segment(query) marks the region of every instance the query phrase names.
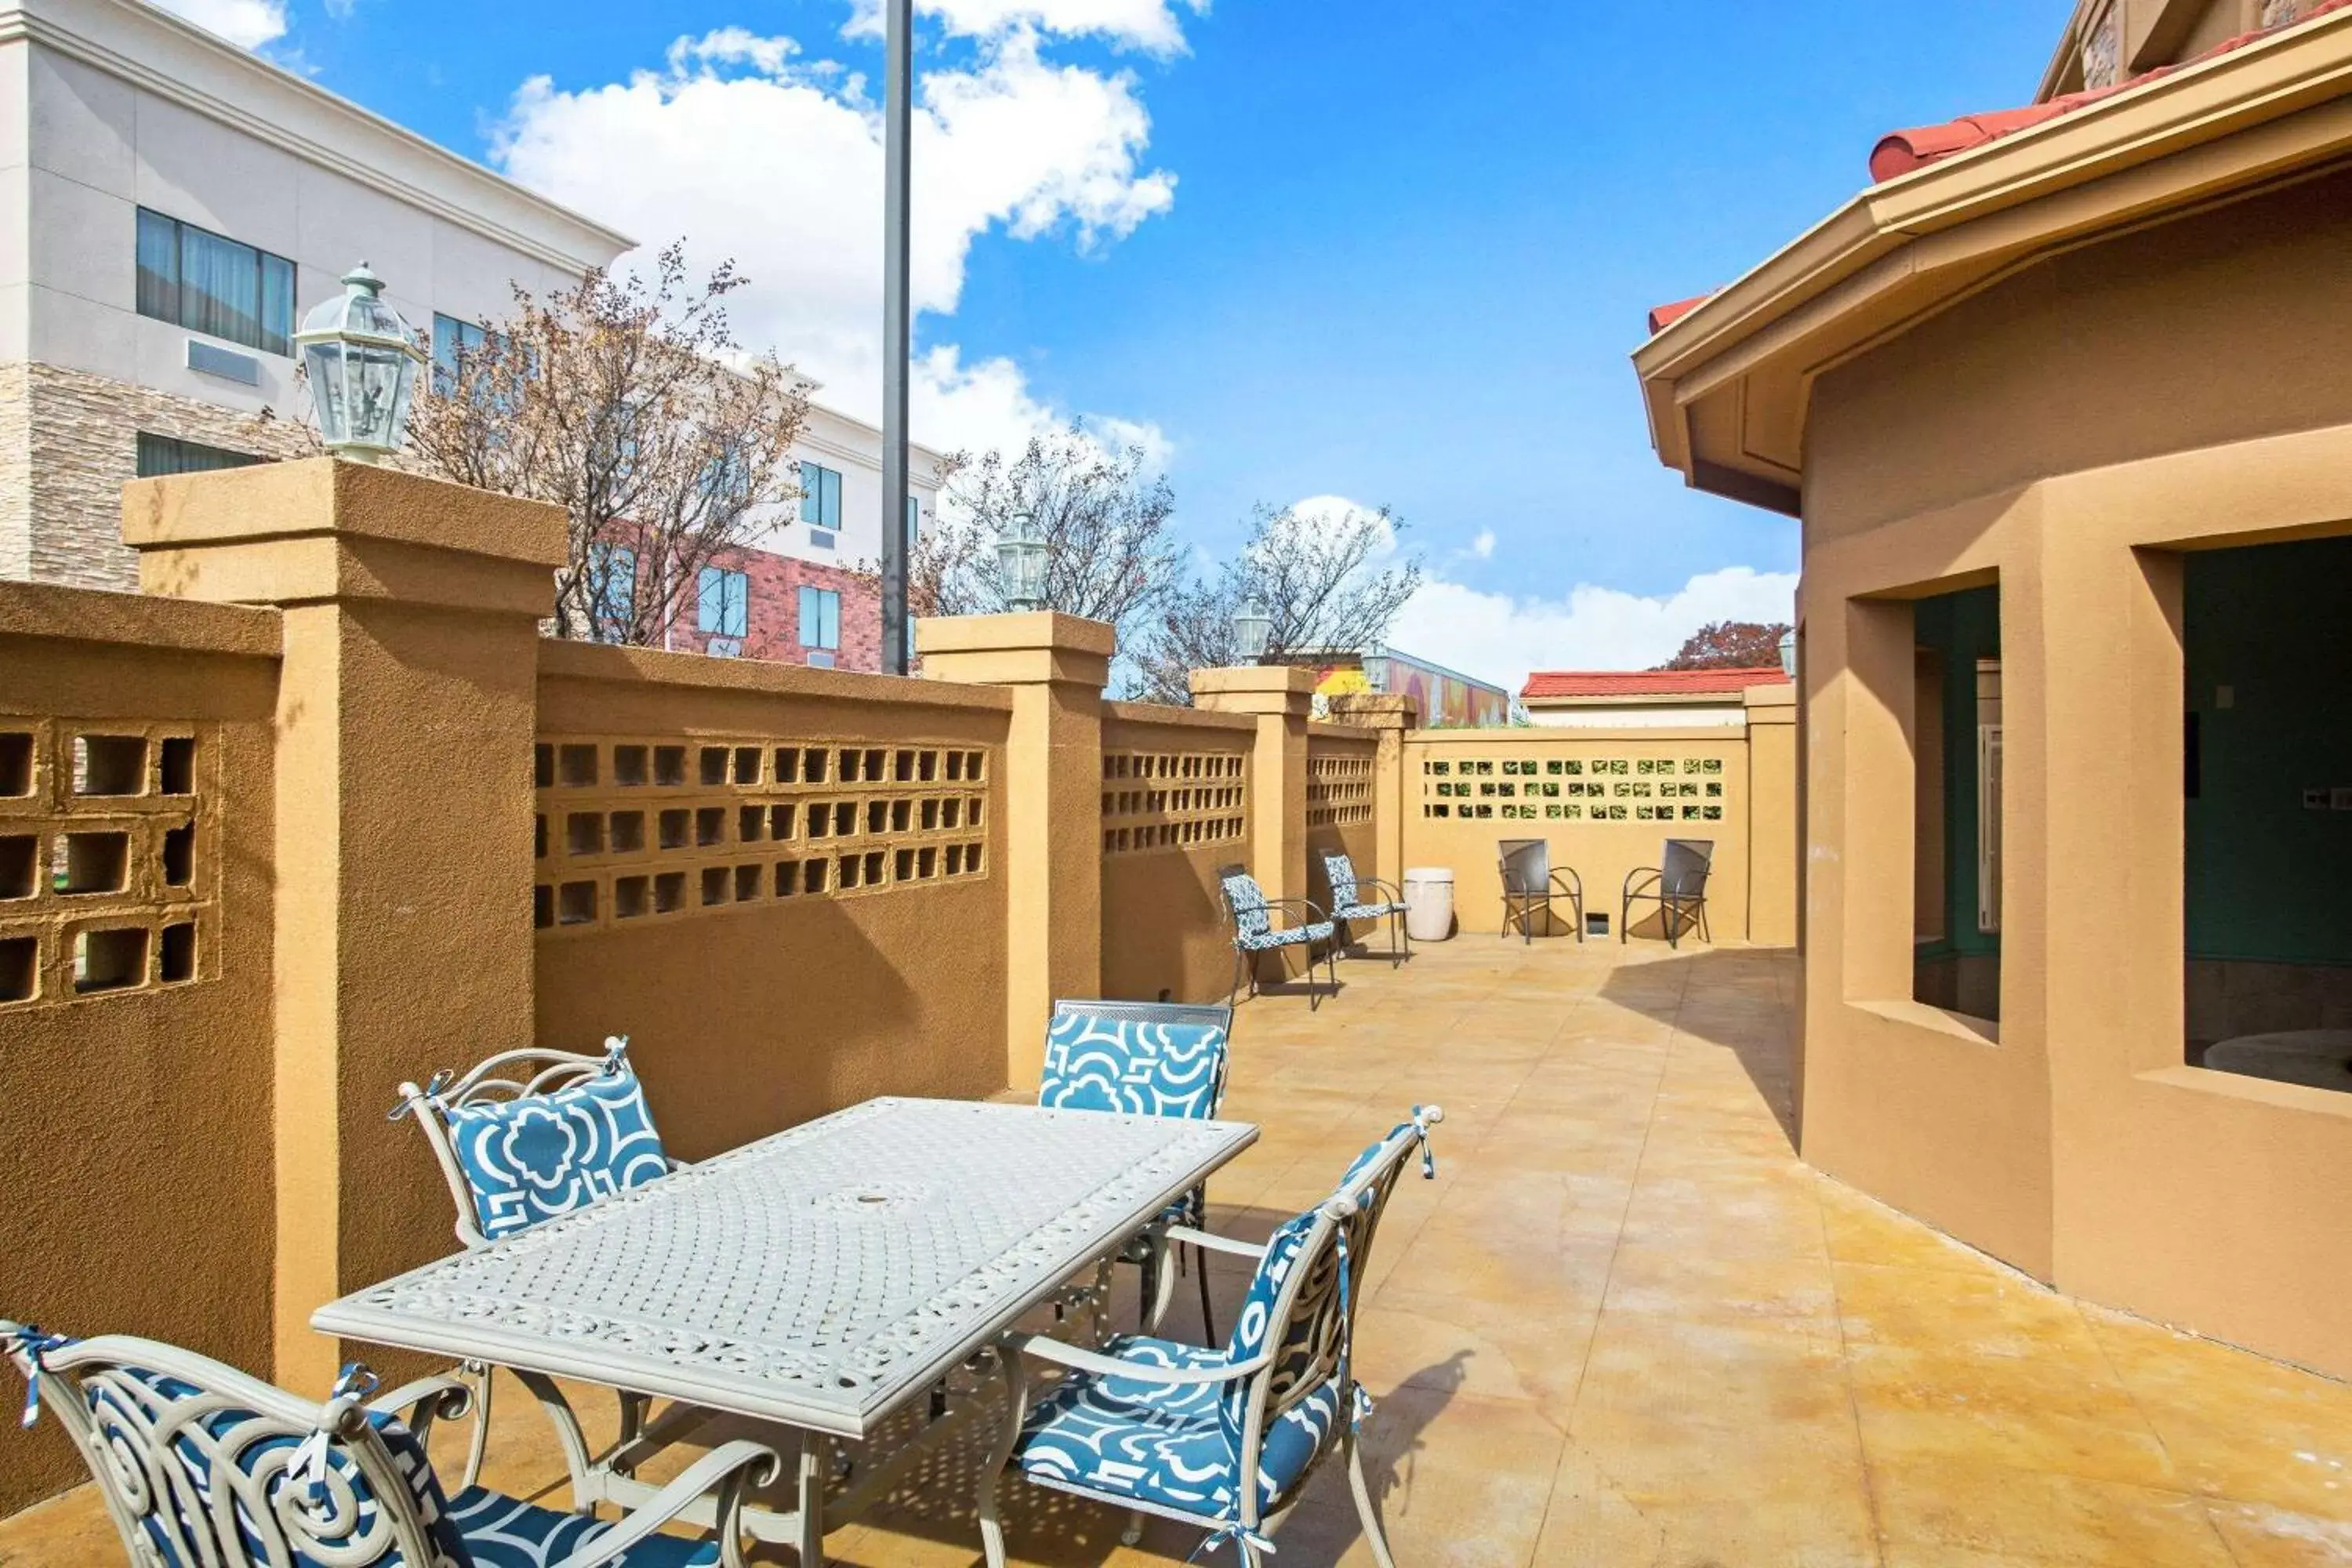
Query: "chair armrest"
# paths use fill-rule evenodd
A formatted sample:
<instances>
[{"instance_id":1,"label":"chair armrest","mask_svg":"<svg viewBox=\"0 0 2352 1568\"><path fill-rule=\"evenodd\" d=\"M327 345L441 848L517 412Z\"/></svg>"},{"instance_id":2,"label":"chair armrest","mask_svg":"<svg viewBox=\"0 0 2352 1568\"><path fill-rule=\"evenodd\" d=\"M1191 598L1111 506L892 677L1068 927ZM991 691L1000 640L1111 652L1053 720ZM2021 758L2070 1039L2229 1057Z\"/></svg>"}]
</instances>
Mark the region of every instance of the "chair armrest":
<instances>
[{"instance_id":1,"label":"chair armrest","mask_svg":"<svg viewBox=\"0 0 2352 1568\"><path fill-rule=\"evenodd\" d=\"M369 1401L363 1408L372 1414L401 1417L421 1445L428 1441L432 1424L437 1419L456 1419L464 1415L475 1397L474 1387L462 1380L444 1373L413 1381Z\"/></svg>"},{"instance_id":2,"label":"chair armrest","mask_svg":"<svg viewBox=\"0 0 2352 1568\"><path fill-rule=\"evenodd\" d=\"M1295 908L1306 910L1310 921L1320 922L1330 918L1318 906L1305 898L1292 899L1270 899L1265 901L1268 910L1287 911Z\"/></svg>"},{"instance_id":3,"label":"chair armrest","mask_svg":"<svg viewBox=\"0 0 2352 1568\"><path fill-rule=\"evenodd\" d=\"M1405 897L1398 885L1380 879L1359 877L1359 890L1368 888L1381 895L1383 901L1406 902Z\"/></svg>"},{"instance_id":4,"label":"chair armrest","mask_svg":"<svg viewBox=\"0 0 2352 1568\"><path fill-rule=\"evenodd\" d=\"M1252 1374L1268 1363L1270 1352L1240 1363L1223 1362L1207 1367L1166 1367L1127 1361L1047 1337L1016 1332L1004 1335L1000 1342L1007 1351L1029 1354L1076 1370L1134 1381L1177 1385L1192 1385L1223 1383Z\"/></svg>"},{"instance_id":5,"label":"chair armrest","mask_svg":"<svg viewBox=\"0 0 2352 1568\"><path fill-rule=\"evenodd\" d=\"M721 1542L731 1541L741 1482L748 1477L755 1486L770 1484L781 1471L781 1460L774 1451L759 1444L738 1438L712 1450L676 1477L639 1508L625 1515L613 1529L556 1564L553 1568L604 1568L685 1511L715 1487L725 1486L729 1494L719 1510ZM728 1549L729 1561L740 1561L740 1548Z\"/></svg>"},{"instance_id":6,"label":"chair armrest","mask_svg":"<svg viewBox=\"0 0 2352 1568\"><path fill-rule=\"evenodd\" d=\"M1168 1226L1153 1227L1155 1237L1164 1241L1176 1242L1255 1259L1263 1257L1265 1246L1241 1241L1235 1238L1207 1233L1188 1226Z\"/></svg>"},{"instance_id":7,"label":"chair armrest","mask_svg":"<svg viewBox=\"0 0 2352 1568\"><path fill-rule=\"evenodd\" d=\"M1662 869L1652 868L1643 868L1628 872L1622 890L1624 897L1635 896L1643 890L1635 886L1635 879L1648 877L1654 885L1662 881L1663 874Z\"/></svg>"},{"instance_id":8,"label":"chair armrest","mask_svg":"<svg viewBox=\"0 0 2352 1568\"><path fill-rule=\"evenodd\" d=\"M1582 898L1580 877L1572 868L1562 868L1550 872L1551 880L1573 899L1580 902Z\"/></svg>"}]
</instances>

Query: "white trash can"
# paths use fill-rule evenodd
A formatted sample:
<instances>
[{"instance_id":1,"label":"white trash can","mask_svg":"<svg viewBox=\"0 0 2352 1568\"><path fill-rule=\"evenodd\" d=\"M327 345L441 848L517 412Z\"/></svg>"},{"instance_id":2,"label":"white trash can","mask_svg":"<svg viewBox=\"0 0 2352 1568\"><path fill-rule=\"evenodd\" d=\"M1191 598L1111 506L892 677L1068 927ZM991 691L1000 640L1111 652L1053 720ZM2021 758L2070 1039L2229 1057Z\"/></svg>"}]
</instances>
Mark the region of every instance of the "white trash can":
<instances>
[{"instance_id":1,"label":"white trash can","mask_svg":"<svg viewBox=\"0 0 2352 1568\"><path fill-rule=\"evenodd\" d=\"M1426 942L1443 942L1453 933L1454 873L1450 868L1423 867L1405 870L1401 887L1407 905L1406 928L1412 941Z\"/></svg>"}]
</instances>

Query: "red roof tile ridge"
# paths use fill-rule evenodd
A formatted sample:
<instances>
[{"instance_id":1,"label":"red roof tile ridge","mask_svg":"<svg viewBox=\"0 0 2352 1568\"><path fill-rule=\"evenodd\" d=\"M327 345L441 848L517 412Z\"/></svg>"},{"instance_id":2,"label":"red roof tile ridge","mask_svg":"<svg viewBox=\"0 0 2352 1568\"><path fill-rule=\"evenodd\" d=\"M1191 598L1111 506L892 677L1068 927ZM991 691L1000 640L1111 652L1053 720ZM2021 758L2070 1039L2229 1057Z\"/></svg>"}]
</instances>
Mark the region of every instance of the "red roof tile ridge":
<instances>
[{"instance_id":1,"label":"red roof tile ridge","mask_svg":"<svg viewBox=\"0 0 2352 1568\"><path fill-rule=\"evenodd\" d=\"M1530 672L1521 693L1523 698L1592 696L1623 696L1729 692L1758 685L1786 682L1788 678L1780 666L1769 666L1672 670L1571 670Z\"/></svg>"},{"instance_id":2,"label":"red roof tile ridge","mask_svg":"<svg viewBox=\"0 0 2352 1568\"><path fill-rule=\"evenodd\" d=\"M2077 91L2035 104L1963 116L1942 123L1896 131L1881 139L1870 154L1869 166L1874 184L1885 182L2008 135L2055 119L2131 89L2238 49L2273 34L2352 5L2352 0L2326 0L2300 16L2234 36L2187 60L2158 67L2105 87Z\"/></svg>"}]
</instances>

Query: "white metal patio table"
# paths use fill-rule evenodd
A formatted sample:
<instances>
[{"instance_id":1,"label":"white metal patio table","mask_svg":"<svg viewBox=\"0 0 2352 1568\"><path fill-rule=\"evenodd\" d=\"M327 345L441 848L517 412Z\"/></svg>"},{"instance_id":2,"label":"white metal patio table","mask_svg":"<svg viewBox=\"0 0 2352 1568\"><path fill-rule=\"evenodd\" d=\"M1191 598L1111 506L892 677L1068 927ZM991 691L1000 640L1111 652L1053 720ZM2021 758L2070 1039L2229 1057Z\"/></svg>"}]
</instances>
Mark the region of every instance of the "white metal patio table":
<instances>
[{"instance_id":1,"label":"white metal patio table","mask_svg":"<svg viewBox=\"0 0 2352 1568\"><path fill-rule=\"evenodd\" d=\"M879 1493L900 1464L877 1464L847 1498L825 1504L830 1439L869 1440L910 1401L929 1393L938 1416L948 1376L1079 1273L1108 1258L1173 1201L1256 1140L1255 1125L994 1103L886 1098L866 1101L603 1200L574 1215L425 1266L320 1308L311 1322L320 1332L512 1369L557 1418L581 1503L637 1501L656 1489L631 1473L662 1442L719 1440L708 1428L738 1417L798 1449L790 1486L747 1512L746 1528L819 1559L824 1535ZM592 1458L553 1376L674 1402L640 1437Z\"/></svg>"}]
</instances>

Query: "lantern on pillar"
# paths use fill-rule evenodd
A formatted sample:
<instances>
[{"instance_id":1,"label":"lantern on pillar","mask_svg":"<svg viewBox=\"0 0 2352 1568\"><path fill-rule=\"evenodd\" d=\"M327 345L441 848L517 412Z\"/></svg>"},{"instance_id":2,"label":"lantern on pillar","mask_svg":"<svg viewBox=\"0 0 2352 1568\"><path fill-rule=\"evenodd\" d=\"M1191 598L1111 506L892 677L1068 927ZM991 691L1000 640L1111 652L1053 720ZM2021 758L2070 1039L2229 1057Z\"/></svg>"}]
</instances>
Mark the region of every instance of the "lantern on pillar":
<instances>
[{"instance_id":1,"label":"lantern on pillar","mask_svg":"<svg viewBox=\"0 0 2352 1568\"><path fill-rule=\"evenodd\" d=\"M341 279L346 292L312 309L294 339L303 357L316 419L325 447L338 457L373 463L397 450L404 440L417 368L425 359L405 321L380 296L384 283L362 262Z\"/></svg>"}]
</instances>

